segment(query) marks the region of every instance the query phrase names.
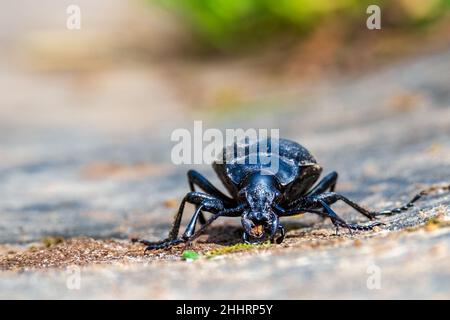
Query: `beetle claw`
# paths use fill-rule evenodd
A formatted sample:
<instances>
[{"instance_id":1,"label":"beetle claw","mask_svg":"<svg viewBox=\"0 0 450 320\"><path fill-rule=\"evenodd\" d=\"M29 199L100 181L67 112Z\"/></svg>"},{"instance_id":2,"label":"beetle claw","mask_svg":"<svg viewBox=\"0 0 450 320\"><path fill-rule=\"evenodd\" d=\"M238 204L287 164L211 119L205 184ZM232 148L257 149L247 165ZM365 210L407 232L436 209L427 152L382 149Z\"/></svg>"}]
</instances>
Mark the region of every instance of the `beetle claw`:
<instances>
[{"instance_id":1,"label":"beetle claw","mask_svg":"<svg viewBox=\"0 0 450 320\"><path fill-rule=\"evenodd\" d=\"M281 244L283 241L285 237L285 230L283 226L281 225L279 225L278 228L280 231L280 237L279 237L274 241L278 244Z\"/></svg>"},{"instance_id":2,"label":"beetle claw","mask_svg":"<svg viewBox=\"0 0 450 320\"><path fill-rule=\"evenodd\" d=\"M353 232L351 226L349 225L345 226L348 228L350 236L353 236Z\"/></svg>"},{"instance_id":3,"label":"beetle claw","mask_svg":"<svg viewBox=\"0 0 450 320\"><path fill-rule=\"evenodd\" d=\"M147 246L144 251L145 254L148 251L163 249L167 249L184 241L181 239L175 239L173 240L168 240L160 242L151 243L146 241L144 244L148 245ZM139 242L143 243L142 241Z\"/></svg>"},{"instance_id":4,"label":"beetle claw","mask_svg":"<svg viewBox=\"0 0 450 320\"><path fill-rule=\"evenodd\" d=\"M339 236L339 226L337 225L335 225L335 236Z\"/></svg>"},{"instance_id":5,"label":"beetle claw","mask_svg":"<svg viewBox=\"0 0 450 320\"><path fill-rule=\"evenodd\" d=\"M382 225L386 225L383 223L378 221L368 225L350 224L342 222L334 221L333 223L335 224L336 228L336 236L338 231L339 226L344 227L346 227L349 231L351 236L352 234L353 236L353 231L369 231L373 230L374 227Z\"/></svg>"},{"instance_id":6,"label":"beetle claw","mask_svg":"<svg viewBox=\"0 0 450 320\"><path fill-rule=\"evenodd\" d=\"M186 250L192 247L192 242L190 241L186 241L185 245L184 246L184 250Z\"/></svg>"}]
</instances>

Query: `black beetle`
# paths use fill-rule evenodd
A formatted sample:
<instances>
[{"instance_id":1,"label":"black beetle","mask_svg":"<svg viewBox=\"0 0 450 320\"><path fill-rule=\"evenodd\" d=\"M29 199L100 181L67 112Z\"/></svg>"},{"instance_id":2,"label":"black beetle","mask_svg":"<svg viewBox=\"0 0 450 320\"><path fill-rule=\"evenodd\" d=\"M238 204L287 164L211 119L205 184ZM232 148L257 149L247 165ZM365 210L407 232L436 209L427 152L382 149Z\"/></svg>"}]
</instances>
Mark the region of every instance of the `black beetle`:
<instances>
[{"instance_id":1,"label":"black beetle","mask_svg":"<svg viewBox=\"0 0 450 320\"><path fill-rule=\"evenodd\" d=\"M331 172L313 187L322 172L322 168L308 150L296 142L285 139L274 140L270 138L251 142L247 138L243 144L234 143L231 147L225 148L220 161L213 162L213 168L231 196L225 195L197 171L191 170L187 173L191 191L182 200L172 228L167 239L157 242L150 242L146 240L133 240L147 245L146 250L167 248L180 243L189 243L199 236L209 224L219 217L240 217L244 229L243 240L247 243L256 243L268 240L281 244L286 232L279 221L280 217L291 216L306 212L313 213L330 218L337 231L339 227L349 228L350 233L354 230L370 230L383 223L377 222L366 225L347 223L335 213L330 206L340 200L371 220L380 215L397 213L412 207L413 203L429 191L422 191L404 206L395 209L379 212L372 212L334 191L338 176L337 172ZM186 202L194 204L196 209L182 236L178 237L181 220ZM213 213L207 221L202 211ZM197 221L203 225L195 232ZM205 192L194 191L196 185ZM277 161L276 170L273 170L273 160ZM275 142L278 145L275 152L273 147Z\"/></svg>"}]
</instances>

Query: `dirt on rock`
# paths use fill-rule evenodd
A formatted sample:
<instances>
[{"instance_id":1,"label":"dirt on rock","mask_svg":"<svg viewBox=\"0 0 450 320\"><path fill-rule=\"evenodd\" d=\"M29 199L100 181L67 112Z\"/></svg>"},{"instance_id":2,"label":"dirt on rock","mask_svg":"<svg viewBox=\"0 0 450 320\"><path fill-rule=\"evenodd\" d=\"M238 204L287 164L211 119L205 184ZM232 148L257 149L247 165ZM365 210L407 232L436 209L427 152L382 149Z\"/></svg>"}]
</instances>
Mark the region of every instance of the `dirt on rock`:
<instances>
[{"instance_id":1,"label":"dirt on rock","mask_svg":"<svg viewBox=\"0 0 450 320\"><path fill-rule=\"evenodd\" d=\"M440 206L436 212L417 212L413 214L420 215L425 223L399 231L390 232L380 226L371 231L350 233L344 229L336 230L331 224L320 222L309 227L292 221L286 224L287 234L283 243L278 245L267 242L257 245L241 244L240 236L242 232L242 228L227 224L210 228L208 232L198 240L188 246L184 244L174 246L168 249L145 251L145 246L132 240L104 239L96 239L85 237L78 237L66 239L59 237L46 237L39 243L34 243L26 245L0 245L0 270L7 271L13 271L42 270L55 268L60 269L72 266L85 266L101 264L122 264L147 263L161 261L177 261L191 259L183 254L187 251L195 252L195 258L205 258L209 259L226 256L244 254L248 256L260 252L268 252L275 254L286 249L293 249L299 252L307 250L323 249L335 246L361 246L366 240L379 237L394 239L400 237L408 232L424 231L431 232L444 228L450 227L450 220L447 206Z\"/></svg>"}]
</instances>

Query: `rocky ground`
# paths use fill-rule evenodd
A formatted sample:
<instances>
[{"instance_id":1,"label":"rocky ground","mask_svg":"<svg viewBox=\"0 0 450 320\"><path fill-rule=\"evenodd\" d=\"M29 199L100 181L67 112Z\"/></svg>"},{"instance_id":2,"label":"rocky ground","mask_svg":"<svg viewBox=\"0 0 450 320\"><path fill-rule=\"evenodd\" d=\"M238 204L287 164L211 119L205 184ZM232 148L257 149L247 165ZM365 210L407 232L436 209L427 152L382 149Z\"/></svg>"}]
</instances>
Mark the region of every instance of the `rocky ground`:
<instances>
[{"instance_id":1,"label":"rocky ground","mask_svg":"<svg viewBox=\"0 0 450 320\"><path fill-rule=\"evenodd\" d=\"M72 93L73 87L64 82L55 83L52 91L44 91L49 82L34 75L39 87L8 112L8 92L3 98L0 140L0 213L0 298L289 298L450 298L450 263L449 192L438 191L420 201L408 212L380 219L386 224L372 232L361 232L351 236L343 229L337 236L330 222L311 216L297 217L284 221L288 231L286 240L282 245L238 246L241 230L238 221L219 221L189 249L201 254L197 260L182 259L183 246L167 251L144 253L142 246L130 242L130 237L139 236L155 241L166 235L179 200L188 189L185 173L188 167L170 164L170 131L179 127L192 128L192 119L202 119L199 112L181 111L171 123L170 114L162 105L151 106L155 112L151 126L130 130L130 124L98 120L96 128L81 120L86 111L56 105ZM430 186L447 186L450 182L450 50L412 59L358 77L329 79L316 85L293 87L270 107L257 104L204 118L204 127L280 128L281 135L300 142L308 147L327 171L337 170L340 174L337 190L368 207L380 210L403 204L419 191ZM363 218L344 205L337 205L336 210L349 221L366 222ZM52 113L30 111L32 102L44 108ZM218 184L210 168L202 166L201 171ZM6 87L11 80L6 70L0 79ZM70 284L75 274L80 276L79 288ZM130 120L136 110L131 106L125 109ZM125 85L122 95L129 98L131 87ZM112 84L124 74L110 74ZM14 79L25 86L25 80L18 74ZM129 74L131 82L140 76L138 72Z\"/></svg>"},{"instance_id":2,"label":"rocky ground","mask_svg":"<svg viewBox=\"0 0 450 320\"><path fill-rule=\"evenodd\" d=\"M166 51L150 52L141 44L143 36L129 37L145 30L144 37L156 48L163 39L147 31L162 28L162 21L141 16L124 1L80 1L85 19L83 33L69 35L65 29L65 4L48 0L36 7L31 0L26 5L6 4L0 20L0 88L0 298L87 298L215 299L226 298L296 299L301 298L450 298L450 192L438 189L450 185L450 48L385 64L380 68L350 76L319 76L315 81L280 79L275 72L265 77L245 63L197 61L182 65L160 60ZM423 189L434 187L436 191L417 202L409 211L379 219L385 224L370 232L357 232L352 236L342 229L337 236L330 222L311 215L282 220L288 235L282 245L249 246L240 244L242 230L238 220L219 220L189 248L196 256L183 254L183 245L167 251L144 252L143 246L130 243L134 236L156 241L166 236L179 201L188 190L186 171L194 167L220 186L209 166L176 166L171 161L171 133L178 128L193 129L193 120L203 120L203 128L278 128L281 136L300 142L312 152L326 171L339 171L337 191L373 210L383 210L402 205ZM348 221L366 223L365 219L346 206L336 203L335 210ZM158 57L150 62L144 59L148 54ZM104 15L105 4L109 6L108 17ZM122 25L133 25L123 31Z\"/></svg>"}]
</instances>

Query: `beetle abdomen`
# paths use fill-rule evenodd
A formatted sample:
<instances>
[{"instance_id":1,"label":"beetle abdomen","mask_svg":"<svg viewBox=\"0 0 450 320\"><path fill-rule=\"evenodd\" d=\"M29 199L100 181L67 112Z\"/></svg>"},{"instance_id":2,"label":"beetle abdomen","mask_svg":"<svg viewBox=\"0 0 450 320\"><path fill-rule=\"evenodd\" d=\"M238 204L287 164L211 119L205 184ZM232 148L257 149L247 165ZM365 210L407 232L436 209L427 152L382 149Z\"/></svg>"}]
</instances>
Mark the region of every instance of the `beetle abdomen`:
<instances>
[{"instance_id":1,"label":"beetle abdomen","mask_svg":"<svg viewBox=\"0 0 450 320\"><path fill-rule=\"evenodd\" d=\"M271 138L261 140L251 141L247 140L235 143L231 146L225 147L218 160L213 163L213 167L219 177L232 195L236 194L239 184L250 174L256 171L263 171L276 177L281 186L286 187L290 185L296 185L295 181L302 175L304 170L308 167L313 166L317 167L316 161L309 151L298 143L285 139L276 140Z\"/></svg>"}]
</instances>

